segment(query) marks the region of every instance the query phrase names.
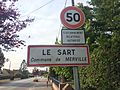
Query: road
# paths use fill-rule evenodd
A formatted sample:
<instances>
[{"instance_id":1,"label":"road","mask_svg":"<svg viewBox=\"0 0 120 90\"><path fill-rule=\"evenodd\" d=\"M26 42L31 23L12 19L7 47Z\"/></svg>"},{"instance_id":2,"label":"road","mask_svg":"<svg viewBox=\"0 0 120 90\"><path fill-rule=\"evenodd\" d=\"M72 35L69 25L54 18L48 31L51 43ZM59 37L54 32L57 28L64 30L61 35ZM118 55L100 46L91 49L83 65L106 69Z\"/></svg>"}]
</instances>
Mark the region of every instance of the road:
<instances>
[{"instance_id":1,"label":"road","mask_svg":"<svg viewBox=\"0 0 120 90\"><path fill-rule=\"evenodd\" d=\"M47 87L47 82L46 84L47 79L43 77L40 77L38 78L39 82L33 82L34 78L25 79L14 81L9 82L4 84L0 84L0 90L52 90L51 87L50 83Z\"/></svg>"}]
</instances>

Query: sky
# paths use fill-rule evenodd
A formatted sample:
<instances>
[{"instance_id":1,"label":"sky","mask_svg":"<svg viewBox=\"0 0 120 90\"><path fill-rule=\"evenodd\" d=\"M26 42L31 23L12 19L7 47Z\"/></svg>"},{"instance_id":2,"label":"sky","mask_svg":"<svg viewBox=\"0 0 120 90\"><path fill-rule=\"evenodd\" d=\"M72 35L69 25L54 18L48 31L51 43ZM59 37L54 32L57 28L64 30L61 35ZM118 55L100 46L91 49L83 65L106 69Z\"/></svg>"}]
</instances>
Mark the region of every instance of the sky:
<instances>
[{"instance_id":1,"label":"sky","mask_svg":"<svg viewBox=\"0 0 120 90\"><path fill-rule=\"evenodd\" d=\"M60 14L62 10L63 10L65 6L68 7L66 6L71 6L71 0L67 0L67 3L66 0L18 0L18 3L17 1L16 6L20 12L21 16L20 19L24 19L28 17L29 16L31 18L35 18L34 22L30 23L31 24L24 29L18 33L20 35L20 39L24 40L26 45L24 48L23 46L18 49L16 49L16 52L11 51L9 52L4 52L5 57L9 59L9 61L5 63L3 68L9 69L9 66L11 70L14 69L19 69L22 61L25 60L27 61L27 46L30 45L54 45L56 40L56 36L59 40L61 40L61 36L60 32L61 28ZM74 0L76 6L77 4L78 3L82 3L86 4L86 1L88 0ZM41 67L41 69L45 69L45 67ZM30 70L34 67L30 68L28 69ZM48 4L46 3L51 2ZM66 1L66 5L65 4ZM43 6L44 5L46 6Z\"/></svg>"}]
</instances>

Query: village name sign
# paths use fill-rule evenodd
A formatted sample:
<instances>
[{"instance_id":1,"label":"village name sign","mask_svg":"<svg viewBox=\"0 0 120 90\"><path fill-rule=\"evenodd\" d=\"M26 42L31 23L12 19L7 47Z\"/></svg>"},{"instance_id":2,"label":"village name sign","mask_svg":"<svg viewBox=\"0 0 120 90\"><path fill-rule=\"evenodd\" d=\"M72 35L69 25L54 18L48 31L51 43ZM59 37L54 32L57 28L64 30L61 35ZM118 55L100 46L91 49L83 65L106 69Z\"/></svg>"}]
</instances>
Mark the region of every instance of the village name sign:
<instances>
[{"instance_id":1,"label":"village name sign","mask_svg":"<svg viewBox=\"0 0 120 90\"><path fill-rule=\"evenodd\" d=\"M88 48L87 44L86 46L84 45L85 46L79 45L75 46L71 45L61 45L63 46L59 45L30 45L32 46L28 46L28 65L31 66L57 66L55 65L60 66L67 65L71 66L75 65L74 66L82 65L82 64L84 65L88 65L89 63L89 59Z\"/></svg>"}]
</instances>

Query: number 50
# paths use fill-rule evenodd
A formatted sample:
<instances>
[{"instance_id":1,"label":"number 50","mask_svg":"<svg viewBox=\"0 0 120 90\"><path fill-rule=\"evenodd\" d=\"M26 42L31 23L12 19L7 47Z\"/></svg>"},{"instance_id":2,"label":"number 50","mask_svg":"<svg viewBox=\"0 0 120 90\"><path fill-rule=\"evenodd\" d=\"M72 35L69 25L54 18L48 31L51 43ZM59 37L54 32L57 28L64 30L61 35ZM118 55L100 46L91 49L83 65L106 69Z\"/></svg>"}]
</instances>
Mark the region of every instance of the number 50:
<instances>
[{"instance_id":1,"label":"number 50","mask_svg":"<svg viewBox=\"0 0 120 90\"><path fill-rule=\"evenodd\" d=\"M66 21L71 22L73 21L78 22L80 21L80 15L77 13L66 13Z\"/></svg>"}]
</instances>

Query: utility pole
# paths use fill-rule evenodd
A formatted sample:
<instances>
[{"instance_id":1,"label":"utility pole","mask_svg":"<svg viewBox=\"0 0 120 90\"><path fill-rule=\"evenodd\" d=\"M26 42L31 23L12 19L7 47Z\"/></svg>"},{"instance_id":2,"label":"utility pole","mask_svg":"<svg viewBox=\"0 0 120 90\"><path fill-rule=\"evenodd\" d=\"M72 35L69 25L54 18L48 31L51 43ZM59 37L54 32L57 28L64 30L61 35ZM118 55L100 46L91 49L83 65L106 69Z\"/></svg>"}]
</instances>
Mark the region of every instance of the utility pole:
<instances>
[{"instance_id":1,"label":"utility pole","mask_svg":"<svg viewBox=\"0 0 120 90\"><path fill-rule=\"evenodd\" d=\"M73 69L74 81L75 90L80 90L80 80L79 76L78 67L77 66L73 66ZM72 6L74 6L74 0L72 0Z\"/></svg>"},{"instance_id":2,"label":"utility pole","mask_svg":"<svg viewBox=\"0 0 120 90\"><path fill-rule=\"evenodd\" d=\"M74 0L72 0L72 6L74 6Z\"/></svg>"}]
</instances>

